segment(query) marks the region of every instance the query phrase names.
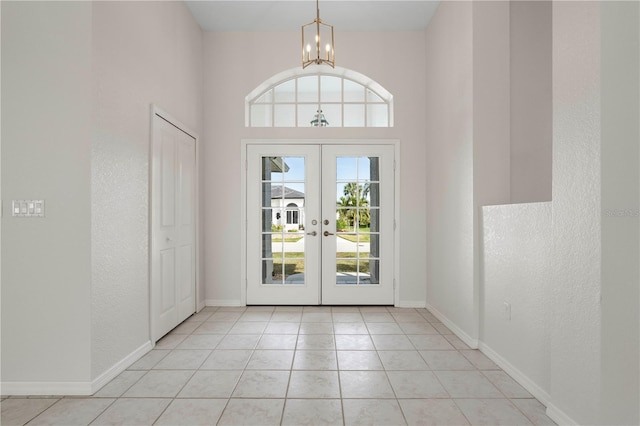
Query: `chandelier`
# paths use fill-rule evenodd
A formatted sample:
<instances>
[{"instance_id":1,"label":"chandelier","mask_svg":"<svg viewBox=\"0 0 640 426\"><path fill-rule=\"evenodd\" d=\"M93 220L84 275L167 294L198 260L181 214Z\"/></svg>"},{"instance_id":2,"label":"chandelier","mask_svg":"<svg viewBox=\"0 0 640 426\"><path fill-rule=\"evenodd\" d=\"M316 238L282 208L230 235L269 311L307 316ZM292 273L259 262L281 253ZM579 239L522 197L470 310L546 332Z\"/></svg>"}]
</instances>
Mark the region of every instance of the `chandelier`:
<instances>
[{"instance_id":1,"label":"chandelier","mask_svg":"<svg viewBox=\"0 0 640 426\"><path fill-rule=\"evenodd\" d=\"M314 118L310 123L312 127L325 127L329 125L329 123L326 119L322 111L323 110L317 110L317 114L315 114Z\"/></svg>"},{"instance_id":2,"label":"chandelier","mask_svg":"<svg viewBox=\"0 0 640 426\"><path fill-rule=\"evenodd\" d=\"M316 0L316 9L317 13L316 18L313 22L302 26L302 65L303 69L313 63L318 64L327 64L335 68L335 60L334 41L333 26L323 23L320 19L318 0Z\"/></svg>"}]
</instances>

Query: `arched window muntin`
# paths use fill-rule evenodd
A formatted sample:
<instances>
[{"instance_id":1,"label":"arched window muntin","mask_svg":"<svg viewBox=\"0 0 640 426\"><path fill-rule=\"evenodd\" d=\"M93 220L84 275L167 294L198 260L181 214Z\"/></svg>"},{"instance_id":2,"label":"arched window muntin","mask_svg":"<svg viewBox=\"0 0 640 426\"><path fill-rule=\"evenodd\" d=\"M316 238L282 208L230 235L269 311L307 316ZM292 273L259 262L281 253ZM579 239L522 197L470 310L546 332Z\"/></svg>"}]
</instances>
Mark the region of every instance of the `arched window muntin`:
<instances>
[{"instance_id":1,"label":"arched window muntin","mask_svg":"<svg viewBox=\"0 0 640 426\"><path fill-rule=\"evenodd\" d=\"M360 73L340 67L333 69L291 69L278 74L267 80L253 90L245 99L245 126L250 127L310 127L313 119L318 110L322 111L331 127L393 127L393 96L378 83Z\"/></svg>"}]
</instances>

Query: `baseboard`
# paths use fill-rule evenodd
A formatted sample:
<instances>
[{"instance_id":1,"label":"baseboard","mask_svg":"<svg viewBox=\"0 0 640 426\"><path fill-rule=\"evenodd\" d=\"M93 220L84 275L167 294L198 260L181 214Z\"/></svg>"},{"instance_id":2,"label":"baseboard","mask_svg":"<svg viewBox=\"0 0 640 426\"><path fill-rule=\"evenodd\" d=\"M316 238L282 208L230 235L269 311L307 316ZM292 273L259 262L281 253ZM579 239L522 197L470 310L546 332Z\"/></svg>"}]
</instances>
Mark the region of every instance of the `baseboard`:
<instances>
[{"instance_id":1,"label":"baseboard","mask_svg":"<svg viewBox=\"0 0 640 426\"><path fill-rule=\"evenodd\" d=\"M206 299L204 303L205 303L205 306L220 307L237 307L244 306L239 299Z\"/></svg>"},{"instance_id":2,"label":"baseboard","mask_svg":"<svg viewBox=\"0 0 640 426\"><path fill-rule=\"evenodd\" d=\"M25 396L31 395L36 396L46 395L51 396L82 396L91 394L92 386L92 382L2 382L0 385L0 391L2 395Z\"/></svg>"},{"instance_id":3,"label":"baseboard","mask_svg":"<svg viewBox=\"0 0 640 426\"><path fill-rule=\"evenodd\" d=\"M459 338L472 349L478 349L479 340L470 336L451 321L444 315L431 305L427 303L426 308L440 321L448 328Z\"/></svg>"},{"instance_id":4,"label":"baseboard","mask_svg":"<svg viewBox=\"0 0 640 426\"><path fill-rule=\"evenodd\" d=\"M197 306L196 312L200 312L206 305L205 301L200 301Z\"/></svg>"},{"instance_id":5,"label":"baseboard","mask_svg":"<svg viewBox=\"0 0 640 426\"><path fill-rule=\"evenodd\" d=\"M528 391L532 395L545 406L549 405L551 399L548 393L518 369L483 342L479 342L479 350L495 363L503 370Z\"/></svg>"},{"instance_id":6,"label":"baseboard","mask_svg":"<svg viewBox=\"0 0 640 426\"><path fill-rule=\"evenodd\" d=\"M558 425L561 426L576 426L580 424L575 421L568 415L551 404L547 405L546 415Z\"/></svg>"},{"instance_id":7,"label":"baseboard","mask_svg":"<svg viewBox=\"0 0 640 426\"><path fill-rule=\"evenodd\" d=\"M426 305L424 301L399 301L395 306L399 308L425 308Z\"/></svg>"},{"instance_id":8,"label":"baseboard","mask_svg":"<svg viewBox=\"0 0 640 426\"><path fill-rule=\"evenodd\" d=\"M103 373L91 383L91 394L95 393L129 367L152 349L154 345L149 341L148 341L142 345Z\"/></svg>"}]
</instances>

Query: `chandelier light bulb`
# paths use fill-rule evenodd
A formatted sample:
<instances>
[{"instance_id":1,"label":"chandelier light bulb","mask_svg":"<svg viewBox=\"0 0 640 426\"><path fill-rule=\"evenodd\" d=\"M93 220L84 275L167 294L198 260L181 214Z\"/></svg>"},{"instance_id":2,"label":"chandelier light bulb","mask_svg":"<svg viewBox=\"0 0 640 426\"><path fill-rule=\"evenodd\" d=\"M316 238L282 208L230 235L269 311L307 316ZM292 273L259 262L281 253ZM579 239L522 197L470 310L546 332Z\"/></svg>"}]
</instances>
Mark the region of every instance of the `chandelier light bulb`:
<instances>
[{"instance_id":1,"label":"chandelier light bulb","mask_svg":"<svg viewBox=\"0 0 640 426\"><path fill-rule=\"evenodd\" d=\"M325 23L320 20L320 14L318 0L316 0L316 18L311 22L302 26L302 65L303 69L312 64L318 65L325 64L335 68L335 54L333 26ZM326 54L322 55L322 46L325 45ZM315 46L310 42L314 39Z\"/></svg>"}]
</instances>

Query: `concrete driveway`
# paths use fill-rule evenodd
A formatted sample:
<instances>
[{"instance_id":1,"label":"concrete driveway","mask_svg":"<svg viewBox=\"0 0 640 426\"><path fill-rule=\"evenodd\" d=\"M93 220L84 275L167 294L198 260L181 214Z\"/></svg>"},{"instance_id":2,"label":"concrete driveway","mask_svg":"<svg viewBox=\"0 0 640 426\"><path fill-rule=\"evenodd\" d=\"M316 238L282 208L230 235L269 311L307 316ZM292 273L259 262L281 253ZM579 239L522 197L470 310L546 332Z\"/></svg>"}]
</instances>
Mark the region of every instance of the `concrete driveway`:
<instances>
[{"instance_id":1,"label":"concrete driveway","mask_svg":"<svg viewBox=\"0 0 640 426\"><path fill-rule=\"evenodd\" d=\"M370 252L370 243L360 243L358 244L337 236L332 238L336 238L337 250L339 252L356 252L359 245L359 252ZM305 242L306 238L320 238L320 235L315 237L306 235L303 238L295 242L285 242L284 245L285 252L304 252ZM272 252L278 252L282 251L282 242L272 242ZM326 237L322 236L322 238L330 238Z\"/></svg>"}]
</instances>

